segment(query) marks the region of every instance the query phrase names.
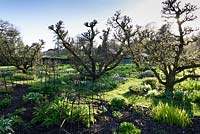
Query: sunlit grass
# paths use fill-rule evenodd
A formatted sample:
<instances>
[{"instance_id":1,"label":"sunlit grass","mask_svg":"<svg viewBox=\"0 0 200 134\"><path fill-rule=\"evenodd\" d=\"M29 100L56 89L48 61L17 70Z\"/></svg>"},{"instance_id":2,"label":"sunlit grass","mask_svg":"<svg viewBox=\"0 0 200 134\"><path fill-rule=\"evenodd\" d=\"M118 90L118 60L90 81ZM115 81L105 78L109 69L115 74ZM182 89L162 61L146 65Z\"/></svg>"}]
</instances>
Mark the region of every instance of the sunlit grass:
<instances>
[{"instance_id":1,"label":"sunlit grass","mask_svg":"<svg viewBox=\"0 0 200 134\"><path fill-rule=\"evenodd\" d=\"M192 103L193 115L196 116L200 116L200 105L196 104L197 103Z\"/></svg>"},{"instance_id":2,"label":"sunlit grass","mask_svg":"<svg viewBox=\"0 0 200 134\"><path fill-rule=\"evenodd\" d=\"M0 71L9 71L7 70L11 71L9 70L15 70L17 68L14 66L0 66Z\"/></svg>"},{"instance_id":3,"label":"sunlit grass","mask_svg":"<svg viewBox=\"0 0 200 134\"><path fill-rule=\"evenodd\" d=\"M106 100L110 100L114 98L115 97L121 97L126 99L128 98L124 96L128 91L129 93L129 87L132 86L136 86L142 83L142 80L140 79L133 78L129 78L129 80L127 80L124 84L120 84L119 86L111 91L106 92L104 93Z\"/></svg>"},{"instance_id":4,"label":"sunlit grass","mask_svg":"<svg viewBox=\"0 0 200 134\"><path fill-rule=\"evenodd\" d=\"M134 78L130 78L123 84L121 84L116 88L111 91L106 92L105 91L104 96L107 101L111 101L112 99L116 97L125 99L128 103L134 106L150 107L153 103L152 99L149 97L142 96L136 95L133 94L129 92L129 87L131 86L136 87L140 85L141 85L143 80L141 79Z\"/></svg>"},{"instance_id":5,"label":"sunlit grass","mask_svg":"<svg viewBox=\"0 0 200 134\"><path fill-rule=\"evenodd\" d=\"M128 98L129 103L133 105L134 106L138 106L145 107L149 108L153 103L153 100L150 98L149 98L142 96L133 95L129 97Z\"/></svg>"}]
</instances>

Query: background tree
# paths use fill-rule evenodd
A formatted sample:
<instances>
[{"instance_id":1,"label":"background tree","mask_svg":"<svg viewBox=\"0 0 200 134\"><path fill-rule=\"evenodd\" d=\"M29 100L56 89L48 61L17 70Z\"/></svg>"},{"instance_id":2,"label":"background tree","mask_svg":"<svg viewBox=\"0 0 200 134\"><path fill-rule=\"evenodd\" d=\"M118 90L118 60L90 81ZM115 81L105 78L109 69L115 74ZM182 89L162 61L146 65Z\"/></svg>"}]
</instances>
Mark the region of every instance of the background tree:
<instances>
[{"instance_id":1,"label":"background tree","mask_svg":"<svg viewBox=\"0 0 200 134\"><path fill-rule=\"evenodd\" d=\"M106 29L108 30L103 30L102 35L100 38L102 43L98 44L95 40L96 38L99 33L99 31L95 29L97 22L96 20L93 21L89 23L87 21L84 25L88 28L87 32L81 34L76 40L69 37L68 35L68 31L65 31L63 26L63 22L59 21L56 25L52 25L48 28L53 31L56 35L58 39L62 42L62 44L68 51L71 55L69 58L70 58L73 66L81 75L89 77L94 81L104 74L108 71L116 67L120 62L123 57L122 51L122 47L120 47L116 50L115 51L111 45L114 42L110 43L111 41L109 38L110 32L110 28Z\"/></svg>"},{"instance_id":2,"label":"background tree","mask_svg":"<svg viewBox=\"0 0 200 134\"><path fill-rule=\"evenodd\" d=\"M165 85L165 86L168 91L172 91L176 83L179 83L189 78L199 77L199 75L193 74L186 74L181 77L177 77L177 74L181 73L186 70L196 68L200 66L199 57L200 59L200 54L199 49L190 50L191 46L196 40L196 38L192 38L191 34L194 30L189 27L184 27L185 23L195 20L197 17L193 13L197 8L196 6L189 3L182 5L181 1L175 0L166 0L163 4L162 13L164 18L168 20L175 20L178 29L177 34L173 34L170 30L171 26L170 23L163 25L158 31L154 32L151 30L147 30L149 35L145 42L145 48L148 58L149 65L154 66L150 68L155 74L161 84ZM162 80L162 73L165 76ZM158 70L153 67L158 67Z\"/></svg>"},{"instance_id":3,"label":"background tree","mask_svg":"<svg viewBox=\"0 0 200 134\"><path fill-rule=\"evenodd\" d=\"M135 26L135 29L132 23L132 19L128 16L124 15L123 17L120 12L121 11L117 11L114 15L115 16L111 17L108 21L108 23L115 31L114 36L120 43L125 49L128 56L131 56L133 62L138 68L140 65L140 61L142 57L140 56L142 52L142 48L143 48L141 45L141 41L142 41L144 37L143 36L142 32L138 32L141 31L141 26Z\"/></svg>"},{"instance_id":4,"label":"background tree","mask_svg":"<svg viewBox=\"0 0 200 134\"><path fill-rule=\"evenodd\" d=\"M25 46L20 37L20 34L13 25L8 22L0 20L0 57L2 57L7 61L9 65L12 65L16 67L17 69L22 70L23 73L27 73L27 70L30 68L39 60L40 56L40 52L44 43L41 39L39 43L34 43L30 46L27 45Z\"/></svg>"}]
</instances>

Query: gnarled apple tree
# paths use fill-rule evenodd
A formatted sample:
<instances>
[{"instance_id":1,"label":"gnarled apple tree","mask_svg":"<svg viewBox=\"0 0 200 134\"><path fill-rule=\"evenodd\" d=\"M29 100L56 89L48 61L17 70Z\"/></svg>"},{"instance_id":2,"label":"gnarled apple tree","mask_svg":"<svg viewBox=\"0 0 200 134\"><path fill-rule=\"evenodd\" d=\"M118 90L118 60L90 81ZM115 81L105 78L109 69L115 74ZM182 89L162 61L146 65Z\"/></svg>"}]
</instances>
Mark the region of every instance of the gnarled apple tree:
<instances>
[{"instance_id":1,"label":"gnarled apple tree","mask_svg":"<svg viewBox=\"0 0 200 134\"><path fill-rule=\"evenodd\" d=\"M22 71L23 73L27 73L28 69L32 67L38 60L39 62L40 54L41 50L44 44L44 41L40 40L41 41L37 43L33 43L31 46L25 45L24 44L21 39L20 34L13 25L8 22L0 20L0 57L4 58L5 61L10 65L14 66L18 69Z\"/></svg>"},{"instance_id":2,"label":"gnarled apple tree","mask_svg":"<svg viewBox=\"0 0 200 134\"><path fill-rule=\"evenodd\" d=\"M110 28L106 29L108 30L103 30L102 35L100 38L102 42L99 42L95 41L97 37L97 36L100 32L94 27L98 24L96 20L93 21L89 23L87 21L84 25L88 28L87 32L81 34L77 39L73 39L68 36L68 31L65 30L62 21L59 21L56 25L52 25L48 28L53 31L56 36L57 39L59 39L63 46L67 49L70 54L70 57L71 63L76 70L82 75L90 78L94 81L99 78L108 71L111 70L117 66L120 62L123 57L123 51L122 47L113 47L113 45L117 45L110 39L109 38L110 32ZM119 49L114 49L117 48Z\"/></svg>"},{"instance_id":3,"label":"gnarled apple tree","mask_svg":"<svg viewBox=\"0 0 200 134\"><path fill-rule=\"evenodd\" d=\"M163 2L163 7L162 11L163 17L167 20L174 20L178 30L174 34L170 29L171 27L170 22L164 25L157 31L150 30L149 33L151 33L149 37L145 40L144 44L145 48L145 52L148 56L148 62L151 67L151 69L155 74L161 84L165 86L167 91L172 91L175 84L179 83L189 78L200 77L199 75L192 73L187 73L180 77L176 76L186 70L195 68L200 67L200 51L197 47L191 51L190 46L193 45L197 38L193 38L192 33L194 30L189 27L183 27L189 22L194 21L197 17L192 13L197 10L197 6L190 4L191 3L182 4L181 1L175 0L167 0ZM155 67L160 69L153 68Z\"/></svg>"}]
</instances>

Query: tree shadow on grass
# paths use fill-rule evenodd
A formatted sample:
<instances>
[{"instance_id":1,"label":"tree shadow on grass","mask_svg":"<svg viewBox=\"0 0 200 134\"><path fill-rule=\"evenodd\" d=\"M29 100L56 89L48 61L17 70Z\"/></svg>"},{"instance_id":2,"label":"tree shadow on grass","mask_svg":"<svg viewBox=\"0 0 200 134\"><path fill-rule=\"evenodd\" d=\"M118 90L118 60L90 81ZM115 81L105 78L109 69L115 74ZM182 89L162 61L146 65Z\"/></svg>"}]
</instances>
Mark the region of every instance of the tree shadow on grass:
<instances>
[{"instance_id":1,"label":"tree shadow on grass","mask_svg":"<svg viewBox=\"0 0 200 134\"><path fill-rule=\"evenodd\" d=\"M128 99L129 103L134 106L144 107L149 108L152 104L152 102L150 98L145 96L145 93L140 94L142 93L138 93L127 91L129 92L124 93L122 96Z\"/></svg>"},{"instance_id":2,"label":"tree shadow on grass","mask_svg":"<svg viewBox=\"0 0 200 134\"><path fill-rule=\"evenodd\" d=\"M68 77L60 77L56 78L47 78L44 80L39 81L34 83L31 85L31 89L34 91L38 91L47 94L54 94L60 91L76 91L82 94L89 95L93 95L105 92L110 91L114 89L119 85L118 82L115 81L114 82L112 78L107 78L99 79L98 81L94 82L93 82L89 80L78 80Z\"/></svg>"}]
</instances>

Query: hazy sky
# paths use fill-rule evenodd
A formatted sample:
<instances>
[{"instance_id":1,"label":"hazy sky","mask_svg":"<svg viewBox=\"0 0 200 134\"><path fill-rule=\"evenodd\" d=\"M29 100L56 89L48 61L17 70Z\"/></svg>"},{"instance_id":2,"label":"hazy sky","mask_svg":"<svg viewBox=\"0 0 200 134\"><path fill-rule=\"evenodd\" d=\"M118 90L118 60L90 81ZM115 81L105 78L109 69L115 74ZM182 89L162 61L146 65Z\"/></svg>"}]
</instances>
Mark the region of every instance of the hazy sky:
<instances>
[{"instance_id":1,"label":"hazy sky","mask_svg":"<svg viewBox=\"0 0 200 134\"><path fill-rule=\"evenodd\" d=\"M156 22L158 26L163 22L161 16L161 2L164 0L1 0L0 7L0 19L8 21L16 26L21 33L23 40L26 44L30 44L34 42L38 41L38 39L42 39L46 42L45 49L46 50L54 47L53 39L53 35L52 31L48 30L48 26L54 24L60 20L63 20L66 28L69 32L70 36L74 37L78 34L83 32L86 30L83 23L87 21L91 21L95 19L99 22L98 25L99 30L105 27L106 22L108 18L112 16L116 11L121 10L122 14L129 15L133 20L133 24L144 25L151 22ZM199 18L196 22L193 23L193 26L200 28L200 15L200 11L197 11L196 14ZM200 0L181 0L184 1L191 2L197 4L200 8Z\"/></svg>"}]
</instances>

